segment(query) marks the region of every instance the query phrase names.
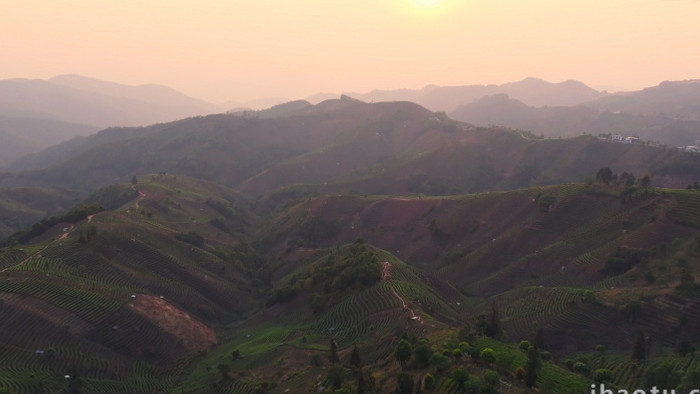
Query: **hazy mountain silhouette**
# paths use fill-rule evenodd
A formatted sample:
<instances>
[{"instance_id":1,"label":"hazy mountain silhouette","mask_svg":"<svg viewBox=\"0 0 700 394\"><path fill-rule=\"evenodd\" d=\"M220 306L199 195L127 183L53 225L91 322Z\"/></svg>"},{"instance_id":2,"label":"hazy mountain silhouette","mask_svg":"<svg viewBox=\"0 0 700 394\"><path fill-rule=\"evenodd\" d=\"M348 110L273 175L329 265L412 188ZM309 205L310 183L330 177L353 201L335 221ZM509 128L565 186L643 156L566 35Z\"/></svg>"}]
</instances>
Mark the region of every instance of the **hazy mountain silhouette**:
<instances>
[{"instance_id":1,"label":"hazy mountain silhouette","mask_svg":"<svg viewBox=\"0 0 700 394\"><path fill-rule=\"evenodd\" d=\"M36 152L79 135L88 135L98 131L98 127L49 119L33 118L25 118L0 116L0 159L0 168L4 167L15 160L28 154Z\"/></svg>"},{"instance_id":2,"label":"hazy mountain silhouette","mask_svg":"<svg viewBox=\"0 0 700 394\"><path fill-rule=\"evenodd\" d=\"M494 190L580 180L606 166L621 168L639 174L650 174L657 185L684 185L695 180L694 157L682 157L680 152L668 155L660 149L636 145L604 143L594 138L563 140L541 140L532 135L502 128L475 128L469 124L458 122L409 102L364 103L346 96L313 106L301 100L258 113L214 115L137 128L111 128L92 136L73 140L48 149L12 168L16 170L45 169L1 176L3 186L59 186L72 190L88 191L118 180L128 180L135 174L160 172L177 173L217 182L257 197L292 185L313 185L324 192L353 191L365 194L389 194L413 192L435 195ZM666 165L675 159L680 165Z\"/></svg>"},{"instance_id":3,"label":"hazy mountain silhouette","mask_svg":"<svg viewBox=\"0 0 700 394\"><path fill-rule=\"evenodd\" d=\"M632 113L612 112L585 106L560 106L535 108L502 94L485 97L472 103L461 106L449 114L452 118L478 125L495 125L523 129L538 135L549 137L569 137L586 133L595 135L600 134L619 134L628 136L635 135L647 141L655 141L676 146L694 145L700 138L700 121L696 120L675 119L663 114L655 113L645 115Z\"/></svg>"},{"instance_id":4,"label":"hazy mountain silhouette","mask_svg":"<svg viewBox=\"0 0 700 394\"><path fill-rule=\"evenodd\" d=\"M521 81L497 85L472 85L443 87L431 85L419 90L402 89L396 90L377 90L364 94L348 93L352 96L367 102L387 101L413 101L433 111L442 111L451 112L460 105L470 103L485 96L503 93L532 106L556 105L575 105L601 98L606 95L577 81L571 80L559 83L552 83L536 78L527 78Z\"/></svg>"},{"instance_id":5,"label":"hazy mountain silhouette","mask_svg":"<svg viewBox=\"0 0 700 394\"><path fill-rule=\"evenodd\" d=\"M190 116L203 115L220 111L219 107L201 100L193 99L167 87L155 85L129 86L73 75L57 76L47 81L41 80L13 79L0 81L0 115L23 117L38 117L91 125L103 128L111 126L136 126L176 120Z\"/></svg>"},{"instance_id":6,"label":"hazy mountain silhouette","mask_svg":"<svg viewBox=\"0 0 700 394\"><path fill-rule=\"evenodd\" d=\"M586 104L588 106L613 112L623 112L637 114L664 114L671 117L686 119L700 120L700 80L689 80L685 81L665 81L657 86L648 88L638 91L614 94Z\"/></svg>"}]
</instances>

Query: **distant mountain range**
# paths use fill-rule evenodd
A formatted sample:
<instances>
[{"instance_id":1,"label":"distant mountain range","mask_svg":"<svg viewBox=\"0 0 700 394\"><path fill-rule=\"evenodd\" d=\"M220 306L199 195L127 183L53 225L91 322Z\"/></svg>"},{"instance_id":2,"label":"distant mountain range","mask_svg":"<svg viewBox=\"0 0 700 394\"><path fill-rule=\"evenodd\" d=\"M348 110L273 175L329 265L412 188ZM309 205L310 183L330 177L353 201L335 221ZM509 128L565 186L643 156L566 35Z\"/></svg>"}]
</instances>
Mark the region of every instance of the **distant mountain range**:
<instances>
[{"instance_id":1,"label":"distant mountain range","mask_svg":"<svg viewBox=\"0 0 700 394\"><path fill-rule=\"evenodd\" d=\"M106 127L121 126L143 126L161 122L166 122L197 115L204 115L222 111L216 105L192 98L167 87L156 85L130 86L74 75L62 75L46 80L13 79L0 81L0 158L1 168L22 156L33 153L74 137L88 135Z\"/></svg>"},{"instance_id":2,"label":"distant mountain range","mask_svg":"<svg viewBox=\"0 0 700 394\"><path fill-rule=\"evenodd\" d=\"M591 88L580 82L572 80L559 83L552 83L536 78L527 78L521 81L497 85L474 85L443 87L431 85L419 90L402 89L398 90L375 90L366 94L347 93L348 95L367 102L388 101L411 101L421 105L433 111L451 112L460 105L467 104L486 96L497 94L506 94L527 104L534 106L557 105L563 106L576 105L595 100L606 96L608 93L603 93Z\"/></svg>"},{"instance_id":3,"label":"distant mountain range","mask_svg":"<svg viewBox=\"0 0 700 394\"><path fill-rule=\"evenodd\" d=\"M504 94L485 97L477 101L460 106L448 115L454 119L483 126L496 125L531 131L536 134L551 138L577 136L585 133L594 135L603 134L620 134L624 136L637 136L646 141L651 141L678 146L696 145L700 137L700 119L694 119L700 112L687 111L681 107L677 107L687 115L686 119L670 116L660 111L644 113L641 106L636 106L639 111L614 111L597 108L603 106L602 101L610 101L612 106L621 105L622 100L629 103L629 110L633 107L633 102L639 102L634 95L619 96L620 101L614 101L612 96L595 102L591 105L536 107L529 106ZM659 103L656 107L649 105L650 108L661 108L663 104Z\"/></svg>"},{"instance_id":4,"label":"distant mountain range","mask_svg":"<svg viewBox=\"0 0 700 394\"><path fill-rule=\"evenodd\" d=\"M92 134L98 131L98 127L77 123L66 122L52 119L0 116L0 168L4 167L22 157L75 137Z\"/></svg>"},{"instance_id":5,"label":"distant mountain range","mask_svg":"<svg viewBox=\"0 0 700 394\"><path fill-rule=\"evenodd\" d=\"M208 114L221 111L219 107L201 100L194 99L167 87L156 85L130 86L88 78L76 75L61 75L48 80L38 80L16 79L0 81L0 114L5 116L45 118L90 125L102 128L113 126L139 126L175 120L191 116Z\"/></svg>"}]
</instances>

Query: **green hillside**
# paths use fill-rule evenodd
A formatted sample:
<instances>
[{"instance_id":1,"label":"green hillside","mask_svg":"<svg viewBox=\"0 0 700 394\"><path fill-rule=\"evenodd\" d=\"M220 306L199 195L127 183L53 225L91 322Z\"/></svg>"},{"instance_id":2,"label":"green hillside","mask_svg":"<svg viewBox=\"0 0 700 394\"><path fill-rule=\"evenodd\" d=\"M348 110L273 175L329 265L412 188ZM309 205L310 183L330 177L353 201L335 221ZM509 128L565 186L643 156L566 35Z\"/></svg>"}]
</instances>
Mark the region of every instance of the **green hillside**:
<instances>
[{"instance_id":1,"label":"green hillside","mask_svg":"<svg viewBox=\"0 0 700 394\"><path fill-rule=\"evenodd\" d=\"M347 97L301 108L283 117L261 117L227 114L194 118L137 129L107 129L93 136L58 146L34 157L33 162L26 165L26 171L0 175L0 184L8 186L31 185L56 185L87 194L116 180L127 181L134 175L163 172L183 174L232 187L247 195L259 197L295 185L309 185L316 191L370 194L401 194L450 195L580 181L600 168L609 167L618 172L626 171L642 176L649 174L654 186L683 187L700 179L698 156L674 149L633 144L614 144L589 137L555 140L543 140L524 132L497 128L477 128L428 111L418 105L406 102L367 104Z\"/></svg>"},{"instance_id":2,"label":"green hillside","mask_svg":"<svg viewBox=\"0 0 700 394\"><path fill-rule=\"evenodd\" d=\"M0 382L0 387L13 393L60 392L288 393L401 392L457 393L532 392L581 393L597 381L623 388L657 384L691 387L696 375L695 347L700 343L700 292L695 278L700 271L700 200L698 155L650 146L608 143L589 137L546 141L515 130L471 127L409 103L368 104L345 98L310 106L302 103L276 112L212 116L136 129L109 129L87 139L66 144L50 154L59 163L42 170L0 174L7 187L0 192L4 238L0 256Z\"/></svg>"},{"instance_id":3,"label":"green hillside","mask_svg":"<svg viewBox=\"0 0 700 394\"><path fill-rule=\"evenodd\" d=\"M637 188L632 192L620 186L574 184L439 198L330 195L301 201L260 217L250 210L251 203L232 189L180 175L161 173L139 177L132 183L108 188L90 198L112 207L74 222L58 223L30 241L1 249L0 258L3 329L0 385L15 392L56 391L78 386L85 392L310 392L322 385L390 392L401 378L415 383L433 375L433 392L490 389L494 371L515 392L527 392L525 381L518 378L518 367L527 367L527 353L517 346L522 339L537 343L543 356L536 385L548 392L573 392L589 386L601 364L593 350L599 344L608 349L613 381L621 385L643 382L647 375L628 375L635 338L640 329L652 339L649 360L678 360L677 348L699 342L700 312L695 281L700 254L694 213L700 192ZM395 352L402 340L410 343L412 354L402 365ZM354 365L353 350L360 354L362 370ZM649 377L662 361L649 361ZM494 355L481 357L484 348L494 349ZM331 362L332 347L339 361ZM678 374L690 371L684 363Z\"/></svg>"}]
</instances>

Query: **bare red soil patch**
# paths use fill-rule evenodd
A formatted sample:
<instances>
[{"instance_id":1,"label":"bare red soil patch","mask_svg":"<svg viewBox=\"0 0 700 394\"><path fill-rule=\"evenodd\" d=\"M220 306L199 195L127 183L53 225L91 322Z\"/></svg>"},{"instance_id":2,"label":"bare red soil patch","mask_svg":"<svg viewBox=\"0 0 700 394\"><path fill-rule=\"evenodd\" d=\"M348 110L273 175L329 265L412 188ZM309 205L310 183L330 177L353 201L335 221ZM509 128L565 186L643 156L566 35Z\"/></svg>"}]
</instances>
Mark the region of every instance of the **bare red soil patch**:
<instances>
[{"instance_id":1,"label":"bare red soil patch","mask_svg":"<svg viewBox=\"0 0 700 394\"><path fill-rule=\"evenodd\" d=\"M161 298L149 295L139 295L128 304L131 309L149 320L169 334L179 339L186 348L192 351L203 351L208 350L213 346L217 344L218 340L214 331L204 324L194 319L190 316Z\"/></svg>"}]
</instances>

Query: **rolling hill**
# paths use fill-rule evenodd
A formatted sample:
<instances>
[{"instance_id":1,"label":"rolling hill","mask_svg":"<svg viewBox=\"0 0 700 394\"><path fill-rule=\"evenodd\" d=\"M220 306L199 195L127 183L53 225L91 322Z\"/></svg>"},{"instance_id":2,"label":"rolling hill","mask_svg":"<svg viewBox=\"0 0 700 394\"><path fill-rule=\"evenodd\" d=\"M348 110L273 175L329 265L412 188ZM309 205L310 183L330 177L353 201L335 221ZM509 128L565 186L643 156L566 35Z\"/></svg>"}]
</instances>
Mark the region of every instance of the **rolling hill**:
<instances>
[{"instance_id":1,"label":"rolling hill","mask_svg":"<svg viewBox=\"0 0 700 394\"><path fill-rule=\"evenodd\" d=\"M250 201L233 189L182 175L161 173L138 177L135 182L99 192L89 201L115 207L54 225L32 240L0 250L0 269L5 276L0 285L4 321L0 385L16 392L81 388L86 392L303 392L337 384L333 374L341 374L339 388L371 384L376 393L392 391L398 376L435 376L437 392L459 392L454 370L469 368L471 385L487 386L486 372L493 369L519 392L527 389L515 376L515 369L526 364L525 355L513 344L542 332L539 346L553 354L557 363L544 359L537 385L546 391L572 392L588 387L591 377L566 369L563 359L603 344L622 369L626 362L617 356L630 352L637 332L642 330L654 340L650 358L665 356L682 341L698 342L700 312L694 280L700 248L697 242L699 192L596 184L568 184L501 192L445 197L405 198L332 194L288 204L262 217L249 210ZM447 364L436 356L424 361L417 352L402 369L394 351L402 338L431 355L449 349ZM500 324L495 340L480 334L480 319L496 310ZM351 353L358 347L364 369L354 372ZM485 348L495 349L496 361L476 361ZM108 205L125 190L135 193ZM338 361L330 362L327 355L335 347ZM614 378L626 383L629 376L619 371ZM475 359L452 357L463 352Z\"/></svg>"},{"instance_id":2,"label":"rolling hill","mask_svg":"<svg viewBox=\"0 0 700 394\"><path fill-rule=\"evenodd\" d=\"M62 144L35 155L22 171L0 174L3 215L30 212L22 223L6 222L8 236L0 249L0 311L0 388L13 392L196 393L417 392L530 392L533 385L542 392L581 393L598 380L619 387L640 386L670 375L691 384L698 365L691 348L700 341L700 308L696 278L700 268L700 228L699 155L665 147L612 143L589 136L566 139L543 139L523 131L494 127L474 127L409 102L365 103L346 96L316 104L294 102L266 110L191 118L144 127L112 128ZM643 356L636 354L641 331ZM51 213L29 227L27 221Z\"/></svg>"},{"instance_id":3,"label":"rolling hill","mask_svg":"<svg viewBox=\"0 0 700 394\"><path fill-rule=\"evenodd\" d=\"M449 114L454 119L482 126L495 125L525 130L550 138L577 136L586 133L591 135L608 134L620 134L624 136L636 136L644 140L674 146L682 146L695 145L700 138L700 122L696 119L679 119L659 112L639 113L612 111L608 108L598 109L586 106L565 106L533 107L504 95L493 95L469 104L462 105Z\"/></svg>"},{"instance_id":4,"label":"rolling hill","mask_svg":"<svg viewBox=\"0 0 700 394\"><path fill-rule=\"evenodd\" d=\"M602 167L651 176L653 184L659 186L684 187L700 178L698 156L671 149L630 144L610 144L591 137L575 139L543 140L527 133L500 128L477 128L431 112L415 104L404 102L367 104L345 96L312 106L304 104L277 117L222 114L184 120L142 128L111 128L92 136L60 145L32 158L31 169L48 162L45 169L1 174L0 183L5 186L50 185L88 192L118 180L128 181L133 175L165 171L196 177L233 187L246 194L260 196L296 184L313 185L316 190L355 192L369 194L420 193L435 195L496 190L582 180Z\"/></svg>"}]
</instances>

